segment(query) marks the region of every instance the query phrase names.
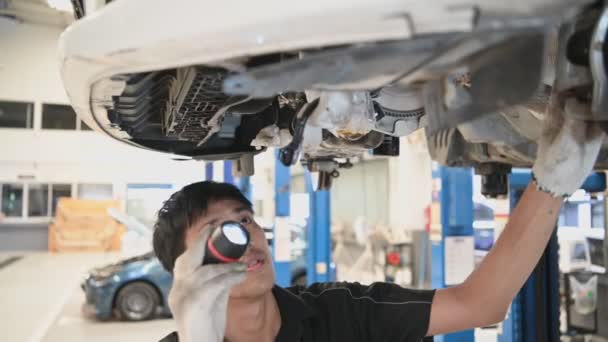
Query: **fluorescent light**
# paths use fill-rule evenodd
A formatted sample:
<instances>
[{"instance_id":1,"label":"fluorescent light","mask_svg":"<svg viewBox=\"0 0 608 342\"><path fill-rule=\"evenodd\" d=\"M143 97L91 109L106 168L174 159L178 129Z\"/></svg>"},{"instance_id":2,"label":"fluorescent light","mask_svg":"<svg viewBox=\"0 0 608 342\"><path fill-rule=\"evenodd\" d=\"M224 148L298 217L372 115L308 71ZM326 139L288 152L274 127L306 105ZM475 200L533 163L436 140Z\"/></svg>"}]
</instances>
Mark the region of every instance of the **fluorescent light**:
<instances>
[{"instance_id":1,"label":"fluorescent light","mask_svg":"<svg viewBox=\"0 0 608 342\"><path fill-rule=\"evenodd\" d=\"M53 8L61 11L72 12L73 12L73 8L70 0L47 0L48 5Z\"/></svg>"}]
</instances>

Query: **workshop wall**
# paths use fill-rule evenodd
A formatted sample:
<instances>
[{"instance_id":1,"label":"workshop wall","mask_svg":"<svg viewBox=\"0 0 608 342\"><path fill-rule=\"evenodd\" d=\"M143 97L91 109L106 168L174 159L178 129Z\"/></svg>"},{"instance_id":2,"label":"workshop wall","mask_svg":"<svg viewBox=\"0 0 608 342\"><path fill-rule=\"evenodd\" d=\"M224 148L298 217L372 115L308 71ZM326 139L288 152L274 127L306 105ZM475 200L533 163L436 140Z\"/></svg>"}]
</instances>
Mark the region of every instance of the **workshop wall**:
<instances>
[{"instance_id":1,"label":"workshop wall","mask_svg":"<svg viewBox=\"0 0 608 342\"><path fill-rule=\"evenodd\" d=\"M134 205L134 200L128 198L128 187L135 185L171 185L174 190L186 184L204 179L204 163L191 161L173 161L169 155L143 150L123 144L93 131L84 129L74 115L74 127L58 129L43 125L46 119L56 119L45 105L68 105L68 100L61 81L57 46L62 27L7 20L0 20L0 98L0 116L8 110L11 118L21 115L26 116L28 124L21 128L0 127L0 195L0 204L12 201L18 204L9 208L5 205L0 208L0 248L27 249L45 248L46 244L34 243L30 246L15 245L12 241L46 241L46 226L53 215L46 208L33 200L31 196L54 198L57 188L75 198L86 192L91 196L92 187L100 186L109 188L110 196L123 201L125 209ZM27 111L16 111L8 102L29 103ZM151 208L136 208L141 212L149 213Z\"/></svg>"},{"instance_id":2,"label":"workshop wall","mask_svg":"<svg viewBox=\"0 0 608 342\"><path fill-rule=\"evenodd\" d=\"M33 103L33 127L29 129L0 128L0 181L15 181L22 178L56 182L100 182L123 183L136 182L175 183L182 184L202 179L204 174L202 163L172 161L168 155L139 149L122 144L93 131L41 129L42 104L68 104L68 100L63 88L58 70L57 41L63 28L22 23L13 25L6 29L0 31L0 46L4 47L0 59L0 101L20 101Z\"/></svg>"},{"instance_id":3,"label":"workshop wall","mask_svg":"<svg viewBox=\"0 0 608 342\"><path fill-rule=\"evenodd\" d=\"M432 182L432 161L428 152L425 135L422 129L409 136L401 139L399 158L389 158L389 184L391 184L388 195L389 222L392 227L401 227L405 230L423 230L425 223L425 210L431 202Z\"/></svg>"},{"instance_id":4,"label":"workshop wall","mask_svg":"<svg viewBox=\"0 0 608 342\"><path fill-rule=\"evenodd\" d=\"M367 159L357 164L351 169L341 169L339 178L335 180L331 192L332 222L339 222L350 223L359 215L367 217L368 221L373 224L380 223L388 224L395 229L410 230L423 230L426 221L425 210L430 203L432 186L431 167L431 159L426 146L424 132L419 130L410 137L401 139L400 156L396 157ZM304 178L301 172L293 172L292 192L305 192Z\"/></svg>"},{"instance_id":5,"label":"workshop wall","mask_svg":"<svg viewBox=\"0 0 608 342\"><path fill-rule=\"evenodd\" d=\"M58 38L63 29L59 27L36 25L24 23L15 24L3 23L0 27L0 45L2 49L0 56L0 99L7 100L28 101L35 99L42 102L53 103L67 103L67 97L60 79L59 70L59 63L57 45Z\"/></svg>"},{"instance_id":6,"label":"workshop wall","mask_svg":"<svg viewBox=\"0 0 608 342\"><path fill-rule=\"evenodd\" d=\"M331 216L333 224L339 222L350 224L359 216L364 216L372 224L381 223L388 224L389 214L389 173L389 158L377 158L362 161L350 169L340 169L340 177L334 181L331 191ZM292 177L292 191L301 193L306 191L303 173L295 173Z\"/></svg>"}]
</instances>

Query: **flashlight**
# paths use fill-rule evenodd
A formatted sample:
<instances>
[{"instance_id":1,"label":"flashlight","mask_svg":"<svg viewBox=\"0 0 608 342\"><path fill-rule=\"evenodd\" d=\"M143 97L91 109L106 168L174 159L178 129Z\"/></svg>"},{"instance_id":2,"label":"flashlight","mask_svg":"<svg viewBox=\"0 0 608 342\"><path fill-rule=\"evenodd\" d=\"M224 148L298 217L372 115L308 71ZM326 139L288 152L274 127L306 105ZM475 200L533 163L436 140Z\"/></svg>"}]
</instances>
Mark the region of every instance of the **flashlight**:
<instances>
[{"instance_id":1,"label":"flashlight","mask_svg":"<svg viewBox=\"0 0 608 342\"><path fill-rule=\"evenodd\" d=\"M210 264L227 263L237 262L244 254L249 244L249 235L246 229L239 223L231 221L228 221L223 223L212 233L207 241L205 255L202 265Z\"/></svg>"}]
</instances>

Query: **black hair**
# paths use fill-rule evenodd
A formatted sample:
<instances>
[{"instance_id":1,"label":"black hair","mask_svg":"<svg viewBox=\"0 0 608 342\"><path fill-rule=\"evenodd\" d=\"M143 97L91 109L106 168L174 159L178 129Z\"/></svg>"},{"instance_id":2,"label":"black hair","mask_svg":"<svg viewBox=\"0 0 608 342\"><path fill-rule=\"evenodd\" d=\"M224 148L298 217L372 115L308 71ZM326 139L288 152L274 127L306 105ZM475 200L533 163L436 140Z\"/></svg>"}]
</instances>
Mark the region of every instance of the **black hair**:
<instances>
[{"instance_id":1,"label":"black hair","mask_svg":"<svg viewBox=\"0 0 608 342\"><path fill-rule=\"evenodd\" d=\"M237 187L231 184L208 181L203 181L188 185L170 196L159 211L157 220L154 227L153 242L153 248L156 255L165 269L172 273L175 261L185 251L185 234L187 229L204 214L210 203L221 200L234 200L252 209L252 204Z\"/></svg>"}]
</instances>

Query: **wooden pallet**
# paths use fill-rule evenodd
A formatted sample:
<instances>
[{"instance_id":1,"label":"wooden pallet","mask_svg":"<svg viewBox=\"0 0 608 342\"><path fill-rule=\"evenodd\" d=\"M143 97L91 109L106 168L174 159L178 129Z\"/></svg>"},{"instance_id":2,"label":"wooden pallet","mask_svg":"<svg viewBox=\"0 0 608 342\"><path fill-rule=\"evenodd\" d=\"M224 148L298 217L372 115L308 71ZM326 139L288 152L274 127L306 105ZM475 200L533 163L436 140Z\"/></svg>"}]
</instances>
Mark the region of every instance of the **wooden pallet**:
<instances>
[{"instance_id":1,"label":"wooden pallet","mask_svg":"<svg viewBox=\"0 0 608 342\"><path fill-rule=\"evenodd\" d=\"M80 200L68 198L61 198L58 203L56 216L53 223L49 225L48 247L50 252L94 252L117 251L121 249L121 237L125 230L124 226L115 221L108 213L108 208L120 208L120 201L112 201Z\"/></svg>"}]
</instances>

